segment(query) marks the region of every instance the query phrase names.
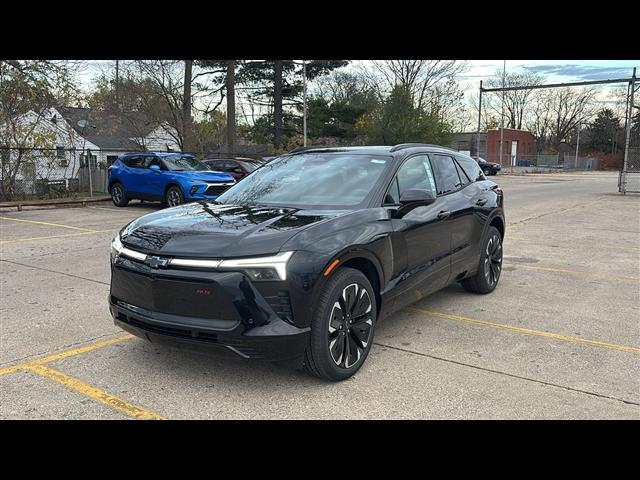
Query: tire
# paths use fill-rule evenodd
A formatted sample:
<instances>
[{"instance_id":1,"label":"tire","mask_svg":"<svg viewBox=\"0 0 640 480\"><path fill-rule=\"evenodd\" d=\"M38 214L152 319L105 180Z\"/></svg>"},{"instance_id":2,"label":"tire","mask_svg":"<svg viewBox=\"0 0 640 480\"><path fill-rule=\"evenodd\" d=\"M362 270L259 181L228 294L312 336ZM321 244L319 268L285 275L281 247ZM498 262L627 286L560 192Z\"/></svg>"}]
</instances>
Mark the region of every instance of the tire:
<instances>
[{"instance_id":1,"label":"tire","mask_svg":"<svg viewBox=\"0 0 640 480\"><path fill-rule=\"evenodd\" d=\"M482 169L484 174L486 175L484 176L488 176L492 175L492 170L490 168L486 168L486 167Z\"/></svg>"},{"instance_id":2,"label":"tire","mask_svg":"<svg viewBox=\"0 0 640 480\"><path fill-rule=\"evenodd\" d=\"M168 207L172 207L180 205L184 203L184 196L180 187L176 186L171 186L167 191L165 197L165 203Z\"/></svg>"},{"instance_id":3,"label":"tire","mask_svg":"<svg viewBox=\"0 0 640 480\"><path fill-rule=\"evenodd\" d=\"M374 292L367 277L359 271L351 268L341 268L336 271L322 288L314 309L314 314L311 327L310 341L305 353L305 368L308 372L325 380L336 381L345 380L357 372L365 361L372 346L377 315L377 310ZM349 311L347 316L343 316L343 309ZM355 298L361 301L351 302Z\"/></svg>"},{"instance_id":4,"label":"tire","mask_svg":"<svg viewBox=\"0 0 640 480\"><path fill-rule=\"evenodd\" d=\"M499 231L494 227L489 227L486 235L482 243L480 259L477 271L475 275L460 282L464 289L473 293L486 294L492 292L498 284L501 272L503 248L502 247L502 238Z\"/></svg>"},{"instance_id":5,"label":"tire","mask_svg":"<svg viewBox=\"0 0 640 480\"><path fill-rule=\"evenodd\" d=\"M110 192L113 204L118 207L126 207L129 202L126 192L122 184L117 182L112 185Z\"/></svg>"}]
</instances>

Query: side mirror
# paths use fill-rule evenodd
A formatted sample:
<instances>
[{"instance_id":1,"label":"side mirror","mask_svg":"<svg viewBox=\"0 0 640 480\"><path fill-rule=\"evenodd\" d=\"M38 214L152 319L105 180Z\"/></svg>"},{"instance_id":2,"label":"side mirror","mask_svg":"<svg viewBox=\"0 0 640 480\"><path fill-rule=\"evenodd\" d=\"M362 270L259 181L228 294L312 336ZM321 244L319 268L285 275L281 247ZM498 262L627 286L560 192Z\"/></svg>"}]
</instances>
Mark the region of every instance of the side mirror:
<instances>
[{"instance_id":1,"label":"side mirror","mask_svg":"<svg viewBox=\"0 0 640 480\"><path fill-rule=\"evenodd\" d=\"M400 203L403 207L411 205L414 206L423 205L427 205L435 202L436 198L431 191L423 189L409 189L404 191L400 197Z\"/></svg>"},{"instance_id":2,"label":"side mirror","mask_svg":"<svg viewBox=\"0 0 640 480\"><path fill-rule=\"evenodd\" d=\"M410 211L419 206L423 206L431 204L435 202L436 198L431 191L423 189L408 189L401 194L399 202L400 200L401 207L394 213L394 217L400 218Z\"/></svg>"},{"instance_id":3,"label":"side mirror","mask_svg":"<svg viewBox=\"0 0 640 480\"><path fill-rule=\"evenodd\" d=\"M149 169L157 172L160 173L161 170L160 166L156 165L151 165L149 168Z\"/></svg>"}]
</instances>

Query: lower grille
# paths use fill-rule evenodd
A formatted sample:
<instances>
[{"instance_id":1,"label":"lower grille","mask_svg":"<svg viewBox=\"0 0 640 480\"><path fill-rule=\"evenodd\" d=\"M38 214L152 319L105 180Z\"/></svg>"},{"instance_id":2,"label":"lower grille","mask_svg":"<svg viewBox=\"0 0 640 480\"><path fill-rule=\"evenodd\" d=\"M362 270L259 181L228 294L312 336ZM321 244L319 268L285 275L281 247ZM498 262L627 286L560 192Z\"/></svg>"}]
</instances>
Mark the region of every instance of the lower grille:
<instances>
[{"instance_id":1,"label":"lower grille","mask_svg":"<svg viewBox=\"0 0 640 480\"><path fill-rule=\"evenodd\" d=\"M208 195L219 195L225 192L231 186L223 185L211 185L206 189L205 194Z\"/></svg>"},{"instance_id":2,"label":"lower grille","mask_svg":"<svg viewBox=\"0 0 640 480\"><path fill-rule=\"evenodd\" d=\"M217 334L195 330L170 327L144 322L118 311L117 315L117 319L125 323L149 332L170 336L216 343L218 342Z\"/></svg>"}]
</instances>

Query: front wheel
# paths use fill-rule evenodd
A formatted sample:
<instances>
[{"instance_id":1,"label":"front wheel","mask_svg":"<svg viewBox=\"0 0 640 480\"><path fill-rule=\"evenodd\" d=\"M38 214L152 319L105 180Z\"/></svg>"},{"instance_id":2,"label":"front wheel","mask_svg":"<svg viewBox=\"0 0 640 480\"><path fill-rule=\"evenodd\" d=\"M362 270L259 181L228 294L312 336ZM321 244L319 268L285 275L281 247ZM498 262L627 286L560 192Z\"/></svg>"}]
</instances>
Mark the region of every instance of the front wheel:
<instances>
[{"instance_id":1,"label":"front wheel","mask_svg":"<svg viewBox=\"0 0 640 480\"><path fill-rule=\"evenodd\" d=\"M484 176L488 176L492 175L492 170L490 168L486 168L486 167L482 169L484 174L486 175Z\"/></svg>"},{"instance_id":2,"label":"front wheel","mask_svg":"<svg viewBox=\"0 0 640 480\"><path fill-rule=\"evenodd\" d=\"M461 283L466 290L471 292L484 294L492 292L496 287L500 278L502 262L502 238L499 231L494 227L490 227L483 242L478 269L474 276L464 280Z\"/></svg>"},{"instance_id":3,"label":"front wheel","mask_svg":"<svg viewBox=\"0 0 640 480\"><path fill-rule=\"evenodd\" d=\"M172 187L168 189L165 198L165 203L170 207L181 205L184 201L184 197L180 188L176 186L172 186Z\"/></svg>"},{"instance_id":4,"label":"front wheel","mask_svg":"<svg viewBox=\"0 0 640 480\"><path fill-rule=\"evenodd\" d=\"M305 368L311 373L326 380L337 381L349 378L359 370L367 357L372 345L377 315L375 296L370 283L366 276L358 270L347 268L342 268L335 272L323 287L320 293L311 327L310 342L305 353Z\"/></svg>"}]
</instances>

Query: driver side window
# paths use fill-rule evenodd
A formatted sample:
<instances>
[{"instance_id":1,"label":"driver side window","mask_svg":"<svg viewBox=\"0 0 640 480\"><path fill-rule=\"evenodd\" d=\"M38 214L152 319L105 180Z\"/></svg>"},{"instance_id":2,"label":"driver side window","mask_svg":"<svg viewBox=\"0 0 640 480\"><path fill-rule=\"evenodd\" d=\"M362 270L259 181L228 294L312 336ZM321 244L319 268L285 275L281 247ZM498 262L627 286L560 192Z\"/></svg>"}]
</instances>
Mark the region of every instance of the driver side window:
<instances>
[{"instance_id":1,"label":"driver side window","mask_svg":"<svg viewBox=\"0 0 640 480\"><path fill-rule=\"evenodd\" d=\"M432 192L433 196L436 197L436 186L429 159L427 155L417 155L407 160L399 169L385 197L384 204L387 205L398 204L400 198L405 191L409 189L420 189Z\"/></svg>"}]
</instances>

